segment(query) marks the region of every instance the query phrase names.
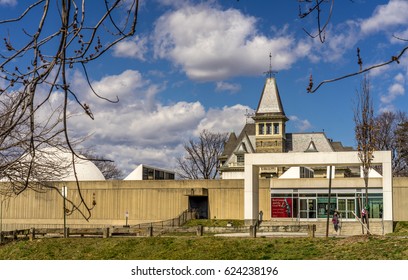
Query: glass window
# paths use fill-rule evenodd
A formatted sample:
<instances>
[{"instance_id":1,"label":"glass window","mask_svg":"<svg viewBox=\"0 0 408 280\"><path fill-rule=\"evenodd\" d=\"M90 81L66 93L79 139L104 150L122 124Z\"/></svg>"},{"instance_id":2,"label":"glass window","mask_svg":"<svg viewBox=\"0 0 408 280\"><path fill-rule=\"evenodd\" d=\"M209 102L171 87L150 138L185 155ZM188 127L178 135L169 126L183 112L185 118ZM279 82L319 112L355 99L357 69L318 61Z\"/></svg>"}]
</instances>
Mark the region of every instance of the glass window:
<instances>
[{"instance_id":1,"label":"glass window","mask_svg":"<svg viewBox=\"0 0 408 280\"><path fill-rule=\"evenodd\" d=\"M326 218L327 216L328 202L328 200L329 202L327 194L326 197L323 197L319 195L317 202L318 203L317 208L318 214L318 218ZM332 216L337 207L337 200L336 196L331 196L330 201L330 216Z\"/></svg>"},{"instance_id":2,"label":"glass window","mask_svg":"<svg viewBox=\"0 0 408 280\"><path fill-rule=\"evenodd\" d=\"M353 211L355 214L356 210L356 203L355 198L349 198L339 197L337 202L338 204L338 209L341 218L349 219L353 219L354 218Z\"/></svg>"},{"instance_id":3,"label":"glass window","mask_svg":"<svg viewBox=\"0 0 408 280\"><path fill-rule=\"evenodd\" d=\"M383 195L380 193L369 193L368 196L368 210L369 218L382 218L383 212ZM360 218L361 216L361 212L363 207L366 206L365 194L362 194L357 197L356 213Z\"/></svg>"},{"instance_id":4,"label":"glass window","mask_svg":"<svg viewBox=\"0 0 408 280\"><path fill-rule=\"evenodd\" d=\"M154 170L152 169L143 167L143 180L153 180L154 178Z\"/></svg>"},{"instance_id":5,"label":"glass window","mask_svg":"<svg viewBox=\"0 0 408 280\"><path fill-rule=\"evenodd\" d=\"M237 157L237 163L244 163L244 154L238 154Z\"/></svg>"},{"instance_id":6,"label":"glass window","mask_svg":"<svg viewBox=\"0 0 408 280\"><path fill-rule=\"evenodd\" d=\"M262 123L261 122L258 126L258 133L261 135L265 134L264 133L264 124Z\"/></svg>"},{"instance_id":7,"label":"glass window","mask_svg":"<svg viewBox=\"0 0 408 280\"><path fill-rule=\"evenodd\" d=\"M279 123L275 123L273 124L274 128L274 134L279 134L280 133L279 130Z\"/></svg>"},{"instance_id":8,"label":"glass window","mask_svg":"<svg viewBox=\"0 0 408 280\"><path fill-rule=\"evenodd\" d=\"M267 123L266 126L266 134L270 135L271 133L272 135L272 124L271 123Z\"/></svg>"}]
</instances>

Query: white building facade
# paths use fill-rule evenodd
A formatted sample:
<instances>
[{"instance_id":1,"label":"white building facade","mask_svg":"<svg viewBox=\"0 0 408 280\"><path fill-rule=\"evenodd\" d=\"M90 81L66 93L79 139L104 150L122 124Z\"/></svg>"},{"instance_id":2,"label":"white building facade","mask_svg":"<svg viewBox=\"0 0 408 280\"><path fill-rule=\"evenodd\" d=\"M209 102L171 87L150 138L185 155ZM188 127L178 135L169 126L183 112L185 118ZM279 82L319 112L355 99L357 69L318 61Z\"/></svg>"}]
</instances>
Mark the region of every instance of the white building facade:
<instances>
[{"instance_id":1,"label":"white building facade","mask_svg":"<svg viewBox=\"0 0 408 280\"><path fill-rule=\"evenodd\" d=\"M387 231L392 233L392 184L391 155L390 151L380 152L375 152L373 163L376 169L371 169L367 196L361 173L361 162L358 156L358 152L349 147L345 147L340 143L327 138L324 132L300 133L286 133L286 123L288 119L285 115L275 77L268 77L265 83L257 109L251 121L247 123L238 137L232 132L225 145L225 149L220 159L220 170L222 179L245 179L244 201L245 199L244 216L247 224L255 224L259 217L259 184L259 178L271 178L270 195L271 213L263 213L265 219L277 220L316 221L320 219L327 219L327 213L330 205L330 216L337 210L344 220L355 221L364 207L369 208L369 218L383 221ZM329 195L329 182L334 185Z\"/></svg>"}]
</instances>

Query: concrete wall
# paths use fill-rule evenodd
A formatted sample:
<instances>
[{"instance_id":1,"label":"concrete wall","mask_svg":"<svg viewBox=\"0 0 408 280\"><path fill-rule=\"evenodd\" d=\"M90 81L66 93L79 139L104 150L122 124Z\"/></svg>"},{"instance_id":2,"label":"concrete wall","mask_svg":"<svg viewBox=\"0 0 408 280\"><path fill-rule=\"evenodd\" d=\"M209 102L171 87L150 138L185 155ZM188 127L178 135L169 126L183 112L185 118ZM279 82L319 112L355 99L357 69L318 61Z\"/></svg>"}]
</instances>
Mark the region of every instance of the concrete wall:
<instances>
[{"instance_id":1,"label":"concrete wall","mask_svg":"<svg viewBox=\"0 0 408 280\"><path fill-rule=\"evenodd\" d=\"M125 225L125 213L128 212L128 224L134 224L159 221L176 217L189 207L188 200L191 190L195 190L195 195L201 195L200 190L205 189L208 195L209 217L221 219L242 219L243 213L243 180L160 180L156 181L89 181L80 183L81 193L87 204L92 207L93 196L97 204L91 212L92 216L87 223L78 212L67 216L67 223L71 225L82 224L91 226L104 225ZM3 201L2 221L3 225L13 225L17 224L26 225L63 225L63 198L54 190L43 192L36 192L28 190L17 197ZM78 205L80 201L80 195L74 182L54 183L59 190L64 185L68 187L68 199ZM80 204L79 209L87 215L86 208Z\"/></svg>"},{"instance_id":2,"label":"concrete wall","mask_svg":"<svg viewBox=\"0 0 408 280\"><path fill-rule=\"evenodd\" d=\"M393 197L394 221L408 221L408 177L397 177L393 178Z\"/></svg>"},{"instance_id":3,"label":"concrete wall","mask_svg":"<svg viewBox=\"0 0 408 280\"><path fill-rule=\"evenodd\" d=\"M244 180L170 180L166 181L89 181L80 183L82 195L87 203L92 206L93 195L97 203L88 222L83 219L77 212L67 217L67 225L99 226L110 225L124 225L126 210L129 214L129 224L159 221L174 218L189 207L188 202L189 196L193 189L194 195L208 194L209 217L219 219L244 219ZM17 223L22 226L39 225L46 225L53 226L63 224L63 200L56 191L38 192L28 190L17 197L3 201L2 222L4 231L7 225L14 228ZM295 184L297 188L327 188L327 179L296 179L280 180L260 179L259 184L259 210L263 211L264 219L268 219L271 212L270 197L270 188L292 188ZM394 221L408 221L408 178L393 178L393 205ZM333 184L333 188L354 188L362 185L362 179L356 178L354 179L339 179ZM68 187L68 198L77 204L80 200L75 182L55 183L59 189L64 185ZM370 182L370 187L381 187L381 181L373 178ZM79 206L81 210L85 212L85 207Z\"/></svg>"}]
</instances>

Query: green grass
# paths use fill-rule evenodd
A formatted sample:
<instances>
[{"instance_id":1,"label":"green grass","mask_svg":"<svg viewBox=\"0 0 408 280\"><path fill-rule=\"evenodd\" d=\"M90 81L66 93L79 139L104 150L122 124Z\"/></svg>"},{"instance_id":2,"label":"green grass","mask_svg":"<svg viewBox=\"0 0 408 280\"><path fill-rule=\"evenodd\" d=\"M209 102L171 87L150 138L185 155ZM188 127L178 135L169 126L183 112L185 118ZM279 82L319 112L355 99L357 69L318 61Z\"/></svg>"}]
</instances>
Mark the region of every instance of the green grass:
<instances>
[{"instance_id":1,"label":"green grass","mask_svg":"<svg viewBox=\"0 0 408 280\"><path fill-rule=\"evenodd\" d=\"M60 238L38 239L34 241L21 241L11 242L0 246L0 259L25 260L135 260L139 259L162 260L170 259L175 260L185 259L196 260L258 260L262 259L301 260L330 260L335 259L356 260L361 259L376 260L395 259L408 260L408 239L396 237L355 236L348 238L255 238L199 237L168 237L136 238L112 238L108 239L96 238L76 238L64 239Z\"/></svg>"},{"instance_id":2,"label":"green grass","mask_svg":"<svg viewBox=\"0 0 408 280\"><path fill-rule=\"evenodd\" d=\"M397 222L394 227L394 232L391 234L388 235L399 236L408 236L408 222Z\"/></svg>"},{"instance_id":3,"label":"green grass","mask_svg":"<svg viewBox=\"0 0 408 280\"><path fill-rule=\"evenodd\" d=\"M141 237L127 238L123 237L106 239L98 238L51 238L37 239L33 241L24 240L11 242L0 245L0 259L5 260L139 260L239 260L268 260L272 259L285 260L396 260L408 260L408 222L396 223L395 231L392 235L382 236L357 236L346 238L301 238L297 237L291 238L276 237L256 238L240 238L205 236L201 237L180 234L176 236L148 237ZM208 220L205 224L215 224Z\"/></svg>"}]
</instances>

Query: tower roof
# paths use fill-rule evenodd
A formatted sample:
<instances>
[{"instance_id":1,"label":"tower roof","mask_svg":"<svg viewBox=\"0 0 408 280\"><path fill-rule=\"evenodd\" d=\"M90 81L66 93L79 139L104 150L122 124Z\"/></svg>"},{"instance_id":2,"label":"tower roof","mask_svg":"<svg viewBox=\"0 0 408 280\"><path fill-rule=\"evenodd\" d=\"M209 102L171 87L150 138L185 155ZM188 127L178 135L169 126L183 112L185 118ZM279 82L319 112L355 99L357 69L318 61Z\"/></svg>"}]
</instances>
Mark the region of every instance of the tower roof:
<instances>
[{"instance_id":1,"label":"tower roof","mask_svg":"<svg viewBox=\"0 0 408 280\"><path fill-rule=\"evenodd\" d=\"M266 80L258 106L256 111L256 115L264 115L264 114L268 115L285 116L285 115L278 89L275 77L268 77Z\"/></svg>"}]
</instances>

